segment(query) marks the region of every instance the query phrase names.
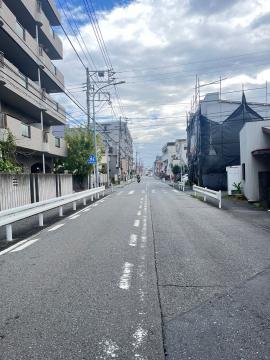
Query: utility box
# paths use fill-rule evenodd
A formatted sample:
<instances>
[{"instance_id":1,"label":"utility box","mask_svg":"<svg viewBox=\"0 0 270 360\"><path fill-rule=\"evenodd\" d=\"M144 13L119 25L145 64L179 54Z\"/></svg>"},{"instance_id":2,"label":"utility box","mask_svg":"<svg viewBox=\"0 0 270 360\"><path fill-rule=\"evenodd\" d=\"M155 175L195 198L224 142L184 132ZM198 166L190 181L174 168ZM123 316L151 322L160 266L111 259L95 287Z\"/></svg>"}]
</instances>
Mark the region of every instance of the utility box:
<instances>
[{"instance_id":1,"label":"utility box","mask_svg":"<svg viewBox=\"0 0 270 360\"><path fill-rule=\"evenodd\" d=\"M226 167L227 177L227 185L228 195L232 195L237 191L235 187L232 185L235 183L237 184L241 182L242 180L242 176L241 165L236 165L238 166L232 166Z\"/></svg>"}]
</instances>

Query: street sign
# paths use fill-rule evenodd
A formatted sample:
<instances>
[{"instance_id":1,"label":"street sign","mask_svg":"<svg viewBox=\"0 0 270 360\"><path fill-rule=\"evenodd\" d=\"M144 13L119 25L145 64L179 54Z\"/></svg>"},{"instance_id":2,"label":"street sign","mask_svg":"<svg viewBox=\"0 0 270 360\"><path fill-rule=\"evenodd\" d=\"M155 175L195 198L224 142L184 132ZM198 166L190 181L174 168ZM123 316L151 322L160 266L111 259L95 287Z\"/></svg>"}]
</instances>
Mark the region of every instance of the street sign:
<instances>
[{"instance_id":1,"label":"street sign","mask_svg":"<svg viewBox=\"0 0 270 360\"><path fill-rule=\"evenodd\" d=\"M96 159L95 155L91 154L93 155L90 155L90 156L87 162L89 163L87 164L93 164L91 165L96 164Z\"/></svg>"}]
</instances>

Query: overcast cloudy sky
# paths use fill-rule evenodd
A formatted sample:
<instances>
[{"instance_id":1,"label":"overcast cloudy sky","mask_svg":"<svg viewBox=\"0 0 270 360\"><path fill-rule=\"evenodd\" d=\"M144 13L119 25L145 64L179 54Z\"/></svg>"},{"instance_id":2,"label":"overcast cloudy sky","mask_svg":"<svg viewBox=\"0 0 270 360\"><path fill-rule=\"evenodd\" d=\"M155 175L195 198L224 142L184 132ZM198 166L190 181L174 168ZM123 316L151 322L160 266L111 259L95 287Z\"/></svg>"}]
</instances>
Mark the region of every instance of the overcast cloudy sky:
<instances>
[{"instance_id":1,"label":"overcast cloudy sky","mask_svg":"<svg viewBox=\"0 0 270 360\"><path fill-rule=\"evenodd\" d=\"M185 136L186 112L190 110L190 101L194 92L195 77L198 73L201 85L222 78L223 98L240 100L242 85L247 91L247 100L264 102L266 98L265 84L270 78L269 44L270 26L270 0L264 0L129 0L94 0L93 3L96 10L100 26L117 78L127 83L118 87L124 114L129 118L129 126L136 146L146 165L151 165L165 143ZM64 26L82 59L86 62L83 52L70 28L72 23L78 37L80 32L97 68L104 69L105 65L85 7L85 0L57 0L57 4L61 12ZM62 34L64 46L64 61L55 63L65 75L66 85L77 99L85 106L85 94L79 87L85 80L85 71L75 54L66 37ZM72 105L65 102L69 113L79 121L84 116ZM106 116L111 116L111 109L107 105L98 113L100 122ZM201 88L201 95L218 89L218 84ZM117 116L121 115L117 102L113 101ZM77 29L74 24L76 18Z\"/></svg>"}]
</instances>

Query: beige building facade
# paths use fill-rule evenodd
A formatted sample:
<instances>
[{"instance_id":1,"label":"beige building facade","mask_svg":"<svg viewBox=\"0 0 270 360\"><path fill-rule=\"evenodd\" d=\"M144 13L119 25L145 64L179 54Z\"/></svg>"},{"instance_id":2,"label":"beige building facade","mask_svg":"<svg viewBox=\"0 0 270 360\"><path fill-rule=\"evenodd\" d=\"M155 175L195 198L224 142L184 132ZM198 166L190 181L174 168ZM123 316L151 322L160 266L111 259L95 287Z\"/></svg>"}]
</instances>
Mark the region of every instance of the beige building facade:
<instances>
[{"instance_id":1,"label":"beige building facade","mask_svg":"<svg viewBox=\"0 0 270 360\"><path fill-rule=\"evenodd\" d=\"M53 0L18 0L14 1L0 0L0 133L1 139L6 137L8 128L15 137L17 146L16 157L17 161L23 168L24 172L52 172L54 160L66 156L66 148L63 138L53 136L52 127L60 125L65 126L66 117L64 108L56 102L50 94L55 93L60 93L64 91L64 77L54 64L53 60L61 60L63 56L63 48L61 40L55 32L54 27L60 25L60 16Z\"/></svg>"}]
</instances>

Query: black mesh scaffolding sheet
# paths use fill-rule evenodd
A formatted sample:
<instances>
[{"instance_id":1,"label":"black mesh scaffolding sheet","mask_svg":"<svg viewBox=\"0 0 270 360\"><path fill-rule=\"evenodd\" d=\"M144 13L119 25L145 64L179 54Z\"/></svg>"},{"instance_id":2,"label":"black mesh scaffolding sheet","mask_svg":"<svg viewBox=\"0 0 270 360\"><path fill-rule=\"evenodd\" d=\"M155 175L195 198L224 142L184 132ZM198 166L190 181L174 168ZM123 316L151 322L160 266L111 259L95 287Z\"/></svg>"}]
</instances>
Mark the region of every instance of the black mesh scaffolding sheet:
<instances>
[{"instance_id":1,"label":"black mesh scaffolding sheet","mask_svg":"<svg viewBox=\"0 0 270 360\"><path fill-rule=\"evenodd\" d=\"M187 129L187 154L189 169L189 179L196 184L216 190L225 190L227 187L226 166L240 165L240 139L239 135L240 131L246 122L265 120L247 104L244 92L243 94L242 101L238 108L227 118L222 122L213 121L202 115L200 109L190 117Z\"/></svg>"}]
</instances>

